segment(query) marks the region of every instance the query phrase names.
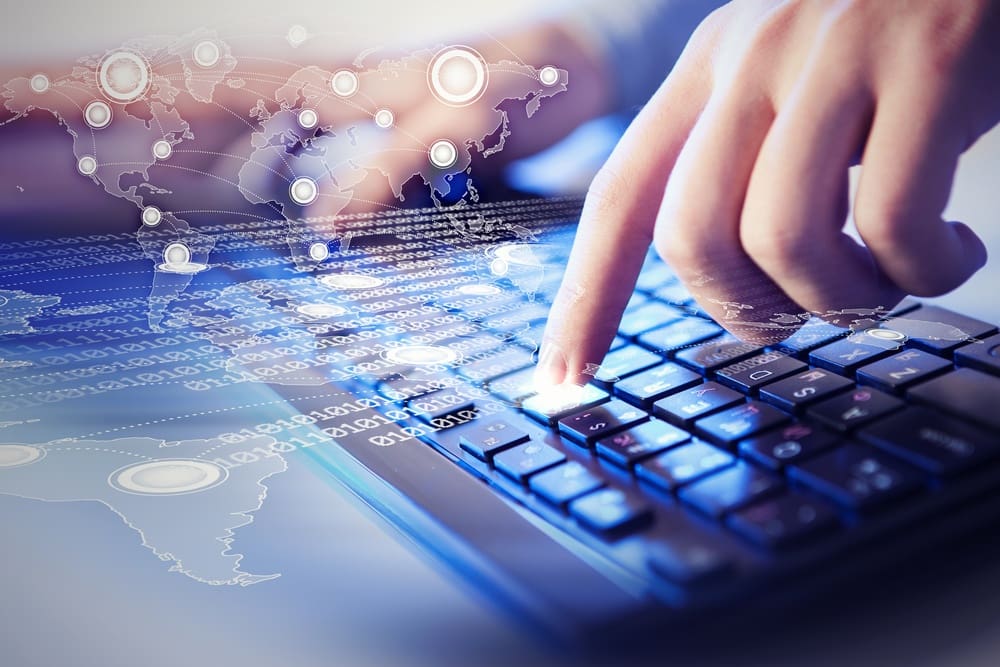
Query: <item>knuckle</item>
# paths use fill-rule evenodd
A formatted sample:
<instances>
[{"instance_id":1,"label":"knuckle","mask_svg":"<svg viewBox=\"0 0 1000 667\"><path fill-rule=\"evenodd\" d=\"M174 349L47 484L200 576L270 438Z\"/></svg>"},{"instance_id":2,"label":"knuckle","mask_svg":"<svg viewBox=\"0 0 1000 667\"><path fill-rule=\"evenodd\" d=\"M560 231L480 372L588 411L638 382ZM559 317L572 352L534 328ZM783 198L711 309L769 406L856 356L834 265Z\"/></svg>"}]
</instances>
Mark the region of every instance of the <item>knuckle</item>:
<instances>
[{"instance_id":1,"label":"knuckle","mask_svg":"<svg viewBox=\"0 0 1000 667\"><path fill-rule=\"evenodd\" d=\"M892 249L907 241L907 237L905 221L908 214L905 200L898 197L881 197L877 198L860 198L856 203L854 211L854 218L856 226L861 233L866 245L878 249Z\"/></svg>"},{"instance_id":2,"label":"knuckle","mask_svg":"<svg viewBox=\"0 0 1000 667\"><path fill-rule=\"evenodd\" d=\"M740 224L740 241L744 250L759 266L781 271L802 263L814 249L814 241L798 226L778 216L767 216L755 224Z\"/></svg>"}]
</instances>

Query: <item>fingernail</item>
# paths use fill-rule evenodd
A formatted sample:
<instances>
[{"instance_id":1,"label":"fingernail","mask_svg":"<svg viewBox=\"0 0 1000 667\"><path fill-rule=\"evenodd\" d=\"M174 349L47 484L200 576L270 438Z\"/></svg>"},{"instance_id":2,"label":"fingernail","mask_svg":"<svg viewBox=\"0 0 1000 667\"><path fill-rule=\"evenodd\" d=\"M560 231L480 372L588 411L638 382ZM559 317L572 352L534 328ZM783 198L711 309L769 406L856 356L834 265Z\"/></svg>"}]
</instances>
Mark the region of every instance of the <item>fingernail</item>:
<instances>
[{"instance_id":1,"label":"fingernail","mask_svg":"<svg viewBox=\"0 0 1000 667\"><path fill-rule=\"evenodd\" d=\"M550 390L564 381L566 372L566 360L559 345L550 340L544 340L542 345L534 375L534 388L536 392L540 393Z\"/></svg>"}]
</instances>

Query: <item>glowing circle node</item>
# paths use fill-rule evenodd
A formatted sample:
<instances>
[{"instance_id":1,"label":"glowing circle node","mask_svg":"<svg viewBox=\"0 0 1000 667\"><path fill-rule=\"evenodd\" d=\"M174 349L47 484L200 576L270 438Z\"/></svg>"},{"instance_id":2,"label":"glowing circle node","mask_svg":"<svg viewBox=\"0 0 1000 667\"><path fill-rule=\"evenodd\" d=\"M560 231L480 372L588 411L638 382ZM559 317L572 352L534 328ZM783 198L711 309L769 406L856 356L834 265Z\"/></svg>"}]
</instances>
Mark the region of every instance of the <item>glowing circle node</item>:
<instances>
[{"instance_id":1,"label":"glowing circle node","mask_svg":"<svg viewBox=\"0 0 1000 667\"><path fill-rule=\"evenodd\" d=\"M50 82L48 78L45 74L39 73L32 76L29 81L29 85L32 91L36 93L44 93L50 88Z\"/></svg>"},{"instance_id":2,"label":"glowing circle node","mask_svg":"<svg viewBox=\"0 0 1000 667\"><path fill-rule=\"evenodd\" d=\"M446 347L423 345L411 345L388 349L382 355L388 362L409 365L435 365L453 363L458 360L459 356L457 352Z\"/></svg>"},{"instance_id":3,"label":"glowing circle node","mask_svg":"<svg viewBox=\"0 0 1000 667\"><path fill-rule=\"evenodd\" d=\"M308 318L317 320L331 318L343 315L347 313L347 309L337 305L333 304L313 303L315 304L305 304L297 307L296 312Z\"/></svg>"},{"instance_id":4,"label":"glowing circle node","mask_svg":"<svg viewBox=\"0 0 1000 667\"><path fill-rule=\"evenodd\" d=\"M490 270L494 275L502 277L506 275L509 270L509 266L508 262L501 258L494 258L490 264Z\"/></svg>"},{"instance_id":5,"label":"glowing circle node","mask_svg":"<svg viewBox=\"0 0 1000 667\"><path fill-rule=\"evenodd\" d=\"M318 189L315 181L307 177L299 177L294 180L290 186L289 190L290 196L294 202L300 205L305 206L315 201L318 195Z\"/></svg>"},{"instance_id":6,"label":"glowing circle node","mask_svg":"<svg viewBox=\"0 0 1000 667\"><path fill-rule=\"evenodd\" d=\"M557 68L550 66L544 66L539 72L539 79L542 84L546 86L551 86L556 84L559 79L559 74Z\"/></svg>"},{"instance_id":7,"label":"glowing circle node","mask_svg":"<svg viewBox=\"0 0 1000 667\"><path fill-rule=\"evenodd\" d=\"M30 464L42 459L45 455L45 450L35 447L25 445L5 444L0 444L0 469L16 467Z\"/></svg>"},{"instance_id":8,"label":"glowing circle node","mask_svg":"<svg viewBox=\"0 0 1000 667\"><path fill-rule=\"evenodd\" d=\"M458 288L458 291L463 294L479 296L489 296L501 293L502 291L498 286L490 284L483 284L471 284L463 285Z\"/></svg>"},{"instance_id":9,"label":"glowing circle node","mask_svg":"<svg viewBox=\"0 0 1000 667\"><path fill-rule=\"evenodd\" d=\"M433 143L429 150L429 158L431 163L436 167L443 169L453 166L457 161L458 155L456 146L450 141L445 139L441 139Z\"/></svg>"},{"instance_id":10,"label":"glowing circle node","mask_svg":"<svg viewBox=\"0 0 1000 667\"><path fill-rule=\"evenodd\" d=\"M325 260L329 257L330 253L328 245L322 242L315 242L310 245L308 252L311 259L317 262L321 262Z\"/></svg>"},{"instance_id":11,"label":"glowing circle node","mask_svg":"<svg viewBox=\"0 0 1000 667\"><path fill-rule=\"evenodd\" d=\"M172 153L172 146L168 140L159 140L154 143L152 147L152 152L155 158L162 160L169 158Z\"/></svg>"},{"instance_id":12,"label":"glowing circle node","mask_svg":"<svg viewBox=\"0 0 1000 667\"><path fill-rule=\"evenodd\" d=\"M872 328L865 331L868 336L881 340L890 341L902 341L906 339L906 335L900 332L894 330L888 329Z\"/></svg>"},{"instance_id":13,"label":"glowing circle node","mask_svg":"<svg viewBox=\"0 0 1000 667\"><path fill-rule=\"evenodd\" d=\"M359 82L357 74L354 71L346 69L341 69L334 73L331 82L331 87L334 93L339 96L345 98L350 97L356 93L359 87Z\"/></svg>"},{"instance_id":14,"label":"glowing circle node","mask_svg":"<svg viewBox=\"0 0 1000 667\"><path fill-rule=\"evenodd\" d=\"M88 154L79 158L77 166L79 172L84 175L89 176L94 174L97 170L98 165L96 159Z\"/></svg>"},{"instance_id":15,"label":"glowing circle node","mask_svg":"<svg viewBox=\"0 0 1000 667\"><path fill-rule=\"evenodd\" d=\"M109 105L102 101L96 100L91 102L85 107L84 114L84 119L87 125L94 129L101 129L108 126L111 122L112 118L112 111Z\"/></svg>"},{"instance_id":16,"label":"glowing circle node","mask_svg":"<svg viewBox=\"0 0 1000 667\"><path fill-rule=\"evenodd\" d=\"M439 101L452 106L463 106L473 103L482 95L488 85L488 71L485 61L479 53L471 48L463 46L453 46L441 50L432 58L428 71L428 84L433 94Z\"/></svg>"},{"instance_id":17,"label":"glowing circle node","mask_svg":"<svg viewBox=\"0 0 1000 667\"><path fill-rule=\"evenodd\" d=\"M149 64L141 55L129 50L118 50L109 53L103 58L98 68L97 78L99 87L105 96L115 102L127 104L141 98L147 91L151 82L151 72Z\"/></svg>"},{"instance_id":18,"label":"glowing circle node","mask_svg":"<svg viewBox=\"0 0 1000 667\"><path fill-rule=\"evenodd\" d=\"M208 461L193 459L163 459L126 466L115 471L108 478L109 484L118 491L143 495L177 495L204 491L222 483L228 478L228 471L223 467Z\"/></svg>"},{"instance_id":19,"label":"glowing circle node","mask_svg":"<svg viewBox=\"0 0 1000 667\"><path fill-rule=\"evenodd\" d=\"M304 26L297 24L291 26L288 30L286 37L287 40L292 47L298 47L307 40L309 36L307 30Z\"/></svg>"},{"instance_id":20,"label":"glowing circle node","mask_svg":"<svg viewBox=\"0 0 1000 667\"><path fill-rule=\"evenodd\" d=\"M315 110L306 108L300 111L297 117L298 124L305 129L313 129L318 123L318 115Z\"/></svg>"},{"instance_id":21,"label":"glowing circle node","mask_svg":"<svg viewBox=\"0 0 1000 667\"><path fill-rule=\"evenodd\" d=\"M346 290L351 289L371 289L384 285L385 281L378 277L365 274L330 274L320 278L318 281L329 288Z\"/></svg>"},{"instance_id":22,"label":"glowing circle node","mask_svg":"<svg viewBox=\"0 0 1000 667\"><path fill-rule=\"evenodd\" d=\"M210 68L215 66L219 61L221 57L221 52L217 43L210 40L205 40L198 43L193 50L193 58L198 65L203 68Z\"/></svg>"},{"instance_id":23,"label":"glowing circle node","mask_svg":"<svg viewBox=\"0 0 1000 667\"><path fill-rule=\"evenodd\" d=\"M190 249L184 244L179 242L175 242L168 245L164 251L163 256L165 264L175 266L184 265L190 263L191 257Z\"/></svg>"},{"instance_id":24,"label":"glowing circle node","mask_svg":"<svg viewBox=\"0 0 1000 667\"><path fill-rule=\"evenodd\" d=\"M142 209L141 218L143 224L149 227L155 227L162 221L162 212L156 206L147 206Z\"/></svg>"},{"instance_id":25,"label":"glowing circle node","mask_svg":"<svg viewBox=\"0 0 1000 667\"><path fill-rule=\"evenodd\" d=\"M385 108L381 108L374 113L374 120L377 126L384 129L391 127L394 123L394 115L392 111Z\"/></svg>"}]
</instances>

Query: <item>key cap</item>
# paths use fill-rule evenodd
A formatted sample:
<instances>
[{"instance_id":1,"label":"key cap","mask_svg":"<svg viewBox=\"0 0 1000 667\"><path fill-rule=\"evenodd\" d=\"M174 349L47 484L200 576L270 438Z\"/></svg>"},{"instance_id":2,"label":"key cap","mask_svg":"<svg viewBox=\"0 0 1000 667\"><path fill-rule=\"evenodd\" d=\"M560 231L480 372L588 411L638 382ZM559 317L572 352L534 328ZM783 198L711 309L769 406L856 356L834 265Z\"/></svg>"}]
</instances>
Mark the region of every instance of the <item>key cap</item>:
<instances>
[{"instance_id":1,"label":"key cap","mask_svg":"<svg viewBox=\"0 0 1000 667\"><path fill-rule=\"evenodd\" d=\"M896 397L885 393L877 389L859 387L853 390L825 400L814 405L806 411L809 416L838 431L846 431L864 425L903 407L903 401Z\"/></svg>"},{"instance_id":2,"label":"key cap","mask_svg":"<svg viewBox=\"0 0 1000 667\"><path fill-rule=\"evenodd\" d=\"M633 337L655 328L660 327L681 319L682 314L673 308L663 303L653 301L645 303L631 311L626 312L619 326L619 333L624 336Z\"/></svg>"},{"instance_id":3,"label":"key cap","mask_svg":"<svg viewBox=\"0 0 1000 667\"><path fill-rule=\"evenodd\" d=\"M539 473L529 479L529 488L535 493L554 505L563 506L575 498L595 490L604 486L604 482L577 461L571 461Z\"/></svg>"},{"instance_id":4,"label":"key cap","mask_svg":"<svg viewBox=\"0 0 1000 667\"><path fill-rule=\"evenodd\" d=\"M994 375L1000 375L1000 333L989 337L979 342L974 342L959 348L955 352L955 361L957 365L968 367Z\"/></svg>"},{"instance_id":5,"label":"key cap","mask_svg":"<svg viewBox=\"0 0 1000 667\"><path fill-rule=\"evenodd\" d=\"M490 380L486 383L487 391L509 404L520 406L524 399L534 395L534 366Z\"/></svg>"},{"instance_id":6,"label":"key cap","mask_svg":"<svg viewBox=\"0 0 1000 667\"><path fill-rule=\"evenodd\" d=\"M667 362L615 383L614 389L615 393L632 403L649 408L653 402L671 393L700 384L702 380L701 376L694 372L673 363Z\"/></svg>"},{"instance_id":7,"label":"key cap","mask_svg":"<svg viewBox=\"0 0 1000 667\"><path fill-rule=\"evenodd\" d=\"M529 441L498 453L494 457L494 464L500 472L522 483L530 476L564 462L567 458L563 453L547 444Z\"/></svg>"},{"instance_id":8,"label":"key cap","mask_svg":"<svg viewBox=\"0 0 1000 667\"><path fill-rule=\"evenodd\" d=\"M652 455L688 441L691 437L687 432L660 420L653 420L597 442L596 449L598 456L624 468L629 468L637 462Z\"/></svg>"},{"instance_id":9,"label":"key cap","mask_svg":"<svg viewBox=\"0 0 1000 667\"><path fill-rule=\"evenodd\" d=\"M810 363L820 367L848 377L852 376L857 368L891 354L892 350L879 346L860 343L853 339L846 339L837 341L812 351L809 355Z\"/></svg>"},{"instance_id":10,"label":"key cap","mask_svg":"<svg viewBox=\"0 0 1000 667\"><path fill-rule=\"evenodd\" d=\"M569 504L569 511L583 526L593 531L606 535L619 534L636 529L649 522L652 517L651 509L641 501L628 495L617 489L601 489L576 499Z\"/></svg>"},{"instance_id":11,"label":"key cap","mask_svg":"<svg viewBox=\"0 0 1000 667\"><path fill-rule=\"evenodd\" d=\"M676 361L694 370L706 375L722 367L741 360L760 352L763 348L758 345L742 341L730 334L726 334L720 337L705 343L678 351L675 355Z\"/></svg>"},{"instance_id":12,"label":"key cap","mask_svg":"<svg viewBox=\"0 0 1000 667\"><path fill-rule=\"evenodd\" d=\"M707 320L692 317L684 319L648 332L638 337L638 342L644 346L659 353L665 353L702 342L715 337L722 333L722 329L717 325Z\"/></svg>"},{"instance_id":13,"label":"key cap","mask_svg":"<svg viewBox=\"0 0 1000 667\"><path fill-rule=\"evenodd\" d=\"M593 377L596 384L606 389L611 389L612 385L621 379L657 365L664 361L661 357L637 345L629 345L606 355L599 368Z\"/></svg>"},{"instance_id":14,"label":"key cap","mask_svg":"<svg viewBox=\"0 0 1000 667\"><path fill-rule=\"evenodd\" d=\"M849 332L847 329L830 324L817 317L812 317L802 327L776 346L779 349L795 356L803 356L810 351L844 336Z\"/></svg>"},{"instance_id":15,"label":"key cap","mask_svg":"<svg viewBox=\"0 0 1000 667\"><path fill-rule=\"evenodd\" d=\"M636 474L640 479L660 488L670 491L682 485L733 464L735 460L732 455L699 440L695 440L688 444L676 447L636 465Z\"/></svg>"},{"instance_id":16,"label":"key cap","mask_svg":"<svg viewBox=\"0 0 1000 667\"><path fill-rule=\"evenodd\" d=\"M694 426L697 433L716 444L731 446L739 440L751 437L761 432L789 421L789 416L773 407L759 401L753 400L696 421Z\"/></svg>"},{"instance_id":17,"label":"key cap","mask_svg":"<svg viewBox=\"0 0 1000 667\"><path fill-rule=\"evenodd\" d=\"M816 426L802 423L794 423L739 443L739 451L742 456L773 470L781 470L784 466L793 464L832 448L841 442L840 438L829 431Z\"/></svg>"},{"instance_id":18,"label":"key cap","mask_svg":"<svg viewBox=\"0 0 1000 667\"><path fill-rule=\"evenodd\" d=\"M764 353L724 367L716 372L717 379L721 384L745 393L751 393L762 385L776 381L807 369L806 364L781 352L773 351Z\"/></svg>"},{"instance_id":19,"label":"key cap","mask_svg":"<svg viewBox=\"0 0 1000 667\"><path fill-rule=\"evenodd\" d=\"M876 362L863 366L857 370L857 379L859 383L874 386L889 392L899 392L909 386L939 374L952 367L950 362L937 356L918 350L904 350L904 351Z\"/></svg>"},{"instance_id":20,"label":"key cap","mask_svg":"<svg viewBox=\"0 0 1000 667\"><path fill-rule=\"evenodd\" d=\"M840 505L852 510L869 509L881 503L919 489L923 481L922 474L904 463L869 447L848 443L840 447L788 468L789 478L809 487Z\"/></svg>"},{"instance_id":21,"label":"key cap","mask_svg":"<svg viewBox=\"0 0 1000 667\"><path fill-rule=\"evenodd\" d=\"M654 415L678 425L685 426L691 424L695 420L713 413L743 403L742 395L715 382L709 381L686 390L668 396L654 402L653 409Z\"/></svg>"},{"instance_id":22,"label":"key cap","mask_svg":"<svg viewBox=\"0 0 1000 667\"><path fill-rule=\"evenodd\" d=\"M657 262L645 267L640 274L637 280L636 289L645 292L650 292L654 291L664 284L676 279L672 271L663 263Z\"/></svg>"},{"instance_id":23,"label":"key cap","mask_svg":"<svg viewBox=\"0 0 1000 667\"><path fill-rule=\"evenodd\" d=\"M733 563L722 550L710 545L693 531L682 533L671 526L668 537L648 543L647 566L656 574L676 584L684 586L696 586L721 578L732 571Z\"/></svg>"},{"instance_id":24,"label":"key cap","mask_svg":"<svg viewBox=\"0 0 1000 667\"><path fill-rule=\"evenodd\" d=\"M457 393L454 389L444 389L429 393L407 401L408 408L420 420L428 424L438 427L443 427L447 425L452 425L447 418L461 412L475 412L475 403L470 399Z\"/></svg>"},{"instance_id":25,"label":"key cap","mask_svg":"<svg viewBox=\"0 0 1000 667\"><path fill-rule=\"evenodd\" d=\"M555 426L560 419L580 410L585 410L605 402L610 398L606 392L590 384L578 388L558 387L549 392L532 396L524 400L521 408L534 419L550 426Z\"/></svg>"},{"instance_id":26,"label":"key cap","mask_svg":"<svg viewBox=\"0 0 1000 667\"><path fill-rule=\"evenodd\" d=\"M491 420L485 423L479 422L474 423L461 433L459 444L462 448L478 458L488 462L496 452L527 441L530 439L527 433L502 420Z\"/></svg>"},{"instance_id":27,"label":"key cap","mask_svg":"<svg viewBox=\"0 0 1000 667\"><path fill-rule=\"evenodd\" d=\"M896 456L934 475L953 475L964 471L1000 454L1000 439L993 435L966 422L918 407L909 407L858 432L859 438Z\"/></svg>"},{"instance_id":28,"label":"key cap","mask_svg":"<svg viewBox=\"0 0 1000 667\"><path fill-rule=\"evenodd\" d=\"M674 281L657 289L653 293L654 297L669 304L684 305L692 303L693 299L691 295L683 285L678 281Z\"/></svg>"},{"instance_id":29,"label":"key cap","mask_svg":"<svg viewBox=\"0 0 1000 667\"><path fill-rule=\"evenodd\" d=\"M959 314L937 306L925 305L902 316L888 319L881 326L904 333L909 339L909 345L933 353L947 355L952 351L973 339L977 339L997 333L997 327L989 323Z\"/></svg>"},{"instance_id":30,"label":"key cap","mask_svg":"<svg viewBox=\"0 0 1000 667\"><path fill-rule=\"evenodd\" d=\"M616 432L635 426L648 419L648 415L640 409L618 399L614 399L597 406L563 418L559 420L559 430L565 435L571 439L588 445L601 438L606 437Z\"/></svg>"},{"instance_id":31,"label":"key cap","mask_svg":"<svg viewBox=\"0 0 1000 667\"><path fill-rule=\"evenodd\" d=\"M913 400L973 421L996 430L1000 430L1000 379L969 368L962 368L918 385L909 390L907 394Z\"/></svg>"},{"instance_id":32,"label":"key cap","mask_svg":"<svg viewBox=\"0 0 1000 667\"><path fill-rule=\"evenodd\" d=\"M717 519L730 512L775 493L783 487L782 479L739 460L735 465L681 488L678 492L678 498L709 516Z\"/></svg>"},{"instance_id":33,"label":"key cap","mask_svg":"<svg viewBox=\"0 0 1000 667\"><path fill-rule=\"evenodd\" d=\"M804 406L835 394L854 385L850 380L826 370L818 369L812 369L799 374L770 384L760 389L760 398L782 409L790 412L799 410Z\"/></svg>"},{"instance_id":34,"label":"key cap","mask_svg":"<svg viewBox=\"0 0 1000 667\"><path fill-rule=\"evenodd\" d=\"M496 354L482 358L472 360L456 369L460 376L475 382L489 380L531 366L533 362L531 353L523 348L511 345L507 345Z\"/></svg>"},{"instance_id":35,"label":"key cap","mask_svg":"<svg viewBox=\"0 0 1000 667\"><path fill-rule=\"evenodd\" d=\"M753 542L768 548L775 548L803 541L836 527L839 523L836 512L831 506L824 502L799 493L790 492L773 499L762 502L736 512L729 517L728 524L734 531Z\"/></svg>"}]
</instances>

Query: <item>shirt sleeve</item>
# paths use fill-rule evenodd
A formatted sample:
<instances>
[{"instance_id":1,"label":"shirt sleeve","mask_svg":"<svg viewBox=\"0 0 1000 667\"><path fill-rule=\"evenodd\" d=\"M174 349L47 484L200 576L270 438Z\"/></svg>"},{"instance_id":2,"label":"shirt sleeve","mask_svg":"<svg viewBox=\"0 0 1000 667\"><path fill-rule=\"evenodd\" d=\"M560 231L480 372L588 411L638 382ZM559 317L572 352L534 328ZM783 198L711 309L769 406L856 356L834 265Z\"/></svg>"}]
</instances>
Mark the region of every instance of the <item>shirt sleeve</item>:
<instances>
[{"instance_id":1,"label":"shirt sleeve","mask_svg":"<svg viewBox=\"0 0 1000 667\"><path fill-rule=\"evenodd\" d=\"M696 27L712 10L724 4L723 0L624 0L617 2L606 0L579 0L574 3L567 16L570 27L602 58L612 79L614 110L621 112L632 112L645 103L670 71Z\"/></svg>"}]
</instances>

